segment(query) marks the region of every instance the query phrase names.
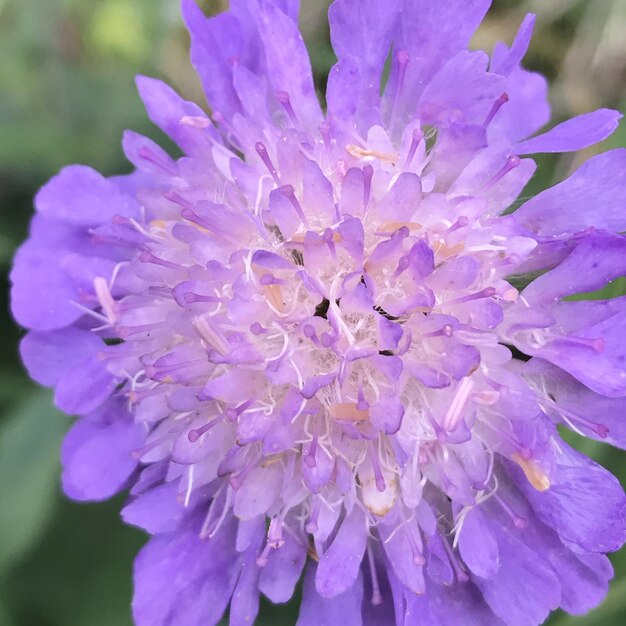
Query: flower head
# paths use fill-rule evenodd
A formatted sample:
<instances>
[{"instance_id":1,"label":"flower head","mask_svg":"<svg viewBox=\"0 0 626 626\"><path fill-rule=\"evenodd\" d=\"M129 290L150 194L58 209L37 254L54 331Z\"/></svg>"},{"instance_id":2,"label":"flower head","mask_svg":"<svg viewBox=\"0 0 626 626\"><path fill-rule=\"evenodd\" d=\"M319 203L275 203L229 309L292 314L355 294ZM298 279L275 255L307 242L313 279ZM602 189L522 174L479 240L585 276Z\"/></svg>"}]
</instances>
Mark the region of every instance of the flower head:
<instances>
[{"instance_id":1,"label":"flower head","mask_svg":"<svg viewBox=\"0 0 626 626\"><path fill-rule=\"evenodd\" d=\"M601 141L615 129L620 114L605 109L581 116L531 138L549 119L545 80L520 66L532 32L534 16L526 17L512 46L498 45L492 57L465 49L488 7L488 0L336 0L330 8L331 38L338 60L328 78L326 115L318 104L305 47L297 28L297 0L238 0L227 13L207 19L192 0L182 0L183 14L192 38L191 55L213 111L211 116L157 80L140 77L137 84L151 120L177 142L184 155L176 160L147 138L127 131L122 145L135 173L108 179L83 166L67 167L40 191L30 237L17 254L13 276L13 314L30 332L22 342L22 356L34 380L54 387L57 406L79 417L63 445L64 490L76 499L102 499L130 486L131 498L121 515L154 535L137 559L134 616L139 626L216 624L229 604L231 625L253 623L261 592L274 602L286 602L305 571L299 624L539 624L556 607L578 614L602 599L612 572L605 554L625 542L625 496L616 478L562 442L556 425L624 447L626 300L570 301L567 296L597 289L626 271L626 223L626 150L617 150L593 157L568 179L509 211L536 168L528 153L573 151ZM381 91L383 68L391 50L391 73Z\"/></svg>"}]
</instances>

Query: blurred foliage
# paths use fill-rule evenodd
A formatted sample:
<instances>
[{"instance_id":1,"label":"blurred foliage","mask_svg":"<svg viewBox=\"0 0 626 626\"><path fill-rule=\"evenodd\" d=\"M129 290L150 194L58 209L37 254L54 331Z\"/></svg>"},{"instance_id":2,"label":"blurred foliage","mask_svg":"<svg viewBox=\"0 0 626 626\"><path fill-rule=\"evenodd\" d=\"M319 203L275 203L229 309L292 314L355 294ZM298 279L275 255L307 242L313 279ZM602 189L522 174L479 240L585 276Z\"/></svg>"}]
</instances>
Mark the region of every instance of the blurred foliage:
<instances>
[{"instance_id":1,"label":"blurred foliage","mask_svg":"<svg viewBox=\"0 0 626 626\"><path fill-rule=\"evenodd\" d=\"M0 203L1 333L0 399L0 626L129 626L133 557L145 540L143 533L123 525L117 516L123 497L108 503L83 505L69 502L59 492L59 442L70 420L53 409L49 393L36 389L22 371L16 349L21 332L13 325L8 310L7 275L15 248L25 237L35 191L64 164L83 162L109 174L128 171L120 147L121 132L127 127L163 140L149 124L135 90L133 78L138 72L162 77L186 95L203 103L201 90L187 60L187 37L180 21L177 0L0 0ZM621 0L494 0L493 12L474 38L474 46L490 50L497 39L510 42L526 10L538 12L537 33L525 62L529 68L543 72L551 79L555 121L601 106L626 109L626 39L622 36L626 21L626 3ZM318 87L323 90L326 73L334 61L325 19L326 0L303 0L302 27L309 45ZM597 626L618 623L626 619L626 551L613 556L617 575L606 603L586 617L555 615L552 626ZM603 145L576 155L539 157L539 172L523 194L529 197L561 178L594 152L626 144L626 124ZM626 457L615 449L570 434L569 440L626 481ZM298 603L275 607L264 602L258 624L294 624ZM625 292L625 279L618 280L597 297L613 297ZM225 0L202 0L204 8L213 13L226 5Z\"/></svg>"}]
</instances>

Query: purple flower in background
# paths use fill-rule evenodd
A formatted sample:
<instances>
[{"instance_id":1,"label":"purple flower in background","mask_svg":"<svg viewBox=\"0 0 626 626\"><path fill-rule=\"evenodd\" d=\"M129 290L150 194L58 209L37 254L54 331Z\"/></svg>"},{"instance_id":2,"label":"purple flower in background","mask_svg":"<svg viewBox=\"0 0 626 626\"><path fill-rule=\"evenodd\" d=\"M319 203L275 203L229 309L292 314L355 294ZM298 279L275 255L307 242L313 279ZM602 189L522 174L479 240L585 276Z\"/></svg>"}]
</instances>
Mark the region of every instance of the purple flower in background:
<instances>
[{"instance_id":1,"label":"purple flower in background","mask_svg":"<svg viewBox=\"0 0 626 626\"><path fill-rule=\"evenodd\" d=\"M499 43L492 56L466 48L490 0L335 0L328 13L337 61L328 78L326 115L317 100L308 57L296 24L298 0L232 0L230 11L208 20L192 0L182 0L183 14L192 38L191 56L212 108L211 116L158 80L139 77L138 89L152 121L178 144L184 156L174 159L149 139L128 131L122 145L135 173L107 179L85 166L66 167L39 192L30 237L17 254L12 275L13 315L29 330L20 349L32 378L54 388L57 407L79 417L63 444L63 486L72 499L101 500L130 487L123 518L154 535L136 560L133 612L137 626L210 626L228 609L232 626L254 623L262 593L274 603L288 602L303 575L303 595L298 626L484 625L535 626L555 608L582 614L603 600L612 571L606 555L625 542L625 494L614 476L564 443L556 425L626 448L626 298L572 302L567 296L597 290L626 271L626 164L626 149L593 156L568 179L507 212L536 170L531 153L575 151L601 141L616 128L620 114L606 109L580 116L533 137L549 118L545 79L520 66L533 29L534 16L527 16L510 48ZM391 51L391 73L381 91L383 67Z\"/></svg>"}]
</instances>

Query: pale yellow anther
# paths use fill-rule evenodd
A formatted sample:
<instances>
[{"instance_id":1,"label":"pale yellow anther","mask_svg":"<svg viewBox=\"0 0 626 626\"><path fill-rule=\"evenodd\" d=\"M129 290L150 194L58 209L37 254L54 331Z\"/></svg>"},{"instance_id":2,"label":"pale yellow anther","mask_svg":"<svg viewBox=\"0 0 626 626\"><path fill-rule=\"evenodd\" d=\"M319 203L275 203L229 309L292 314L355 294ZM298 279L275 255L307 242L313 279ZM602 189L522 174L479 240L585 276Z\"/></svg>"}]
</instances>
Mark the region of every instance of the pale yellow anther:
<instances>
[{"instance_id":1,"label":"pale yellow anther","mask_svg":"<svg viewBox=\"0 0 626 626\"><path fill-rule=\"evenodd\" d=\"M398 160L398 155L394 154L379 152L380 151L366 149L352 144L346 146L346 152L356 158L365 159L367 158L390 162L390 163L395 164Z\"/></svg>"},{"instance_id":2,"label":"pale yellow anther","mask_svg":"<svg viewBox=\"0 0 626 626\"><path fill-rule=\"evenodd\" d=\"M405 227L414 232L422 229L422 225L418 223L414 222L406 221L392 221L382 224L377 230L382 233L393 233L401 228Z\"/></svg>"},{"instance_id":3,"label":"pale yellow anther","mask_svg":"<svg viewBox=\"0 0 626 626\"><path fill-rule=\"evenodd\" d=\"M440 257L446 258L451 256L455 256L463 251L465 247L464 243L459 243L453 246L449 246L445 243L442 240L434 244L433 249L434 254Z\"/></svg>"},{"instance_id":4,"label":"pale yellow anther","mask_svg":"<svg viewBox=\"0 0 626 626\"><path fill-rule=\"evenodd\" d=\"M369 409L358 409L356 403L336 403L329 406L329 413L332 418L338 420L361 421L369 419Z\"/></svg>"},{"instance_id":5,"label":"pale yellow anther","mask_svg":"<svg viewBox=\"0 0 626 626\"><path fill-rule=\"evenodd\" d=\"M275 309L283 313L285 309L285 304L283 299L283 295L280 286L275 284L264 285L264 290L268 301Z\"/></svg>"},{"instance_id":6,"label":"pale yellow anther","mask_svg":"<svg viewBox=\"0 0 626 626\"><path fill-rule=\"evenodd\" d=\"M517 453L513 453L511 457L521 468L529 482L536 490L542 492L548 490L551 485L549 478L534 460L530 459L526 459Z\"/></svg>"}]
</instances>

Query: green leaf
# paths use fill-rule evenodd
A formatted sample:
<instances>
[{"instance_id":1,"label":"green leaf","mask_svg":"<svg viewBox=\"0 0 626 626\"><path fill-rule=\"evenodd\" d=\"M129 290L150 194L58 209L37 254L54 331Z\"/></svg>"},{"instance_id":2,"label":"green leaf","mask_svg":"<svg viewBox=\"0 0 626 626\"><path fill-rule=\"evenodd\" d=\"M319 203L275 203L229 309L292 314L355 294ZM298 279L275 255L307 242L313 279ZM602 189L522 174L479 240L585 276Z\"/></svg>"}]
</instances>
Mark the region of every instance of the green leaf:
<instances>
[{"instance_id":1,"label":"green leaf","mask_svg":"<svg viewBox=\"0 0 626 626\"><path fill-rule=\"evenodd\" d=\"M30 394L0 430L0 531L0 577L6 574L36 540L47 525L53 508L59 477L59 446L63 433L67 429L68 418L54 409L49 392L31 389Z\"/></svg>"}]
</instances>

